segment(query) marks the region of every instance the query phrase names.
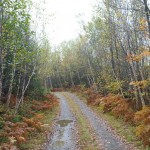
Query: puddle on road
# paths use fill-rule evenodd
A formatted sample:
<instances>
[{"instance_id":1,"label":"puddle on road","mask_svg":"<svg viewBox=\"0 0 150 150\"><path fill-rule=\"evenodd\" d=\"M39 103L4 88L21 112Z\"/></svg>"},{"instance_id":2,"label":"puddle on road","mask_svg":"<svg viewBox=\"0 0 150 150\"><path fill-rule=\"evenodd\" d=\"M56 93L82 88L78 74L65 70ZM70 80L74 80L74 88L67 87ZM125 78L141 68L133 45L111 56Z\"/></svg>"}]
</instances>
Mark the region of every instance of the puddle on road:
<instances>
[{"instance_id":1,"label":"puddle on road","mask_svg":"<svg viewBox=\"0 0 150 150\"><path fill-rule=\"evenodd\" d=\"M68 125L68 124L73 122L73 120L60 120L56 122L58 124L62 127L64 127Z\"/></svg>"}]
</instances>

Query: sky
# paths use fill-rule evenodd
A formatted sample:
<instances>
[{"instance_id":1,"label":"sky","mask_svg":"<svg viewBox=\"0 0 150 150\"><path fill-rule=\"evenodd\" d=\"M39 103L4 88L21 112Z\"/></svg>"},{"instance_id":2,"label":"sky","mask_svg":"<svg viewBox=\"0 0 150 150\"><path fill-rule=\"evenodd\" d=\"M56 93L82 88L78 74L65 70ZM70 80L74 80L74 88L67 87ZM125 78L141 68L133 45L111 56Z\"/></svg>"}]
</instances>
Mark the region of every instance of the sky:
<instances>
[{"instance_id":1,"label":"sky","mask_svg":"<svg viewBox=\"0 0 150 150\"><path fill-rule=\"evenodd\" d=\"M48 38L53 45L57 45L64 41L64 40L69 41L67 40L73 39L78 36L78 35L81 31L81 22L84 22L85 24L89 21L91 20L93 7L96 1L97 0L45 0L44 11L45 16L47 16L47 18L45 20L46 23L45 28L46 33L48 37ZM34 0L32 0L36 2L38 1Z\"/></svg>"}]
</instances>

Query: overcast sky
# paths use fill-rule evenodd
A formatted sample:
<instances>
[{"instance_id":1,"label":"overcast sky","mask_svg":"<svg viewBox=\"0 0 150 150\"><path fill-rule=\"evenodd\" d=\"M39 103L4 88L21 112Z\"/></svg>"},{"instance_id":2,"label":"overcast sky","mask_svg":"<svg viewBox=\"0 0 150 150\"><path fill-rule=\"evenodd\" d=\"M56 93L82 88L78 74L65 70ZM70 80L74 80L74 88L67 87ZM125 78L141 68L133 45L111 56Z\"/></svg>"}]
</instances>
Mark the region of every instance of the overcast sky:
<instances>
[{"instance_id":1,"label":"overcast sky","mask_svg":"<svg viewBox=\"0 0 150 150\"><path fill-rule=\"evenodd\" d=\"M46 27L46 32L48 36L51 43L55 45L60 44L62 41L71 39L76 37L79 33L81 29L81 24L78 22L82 22L82 21L86 23L91 20L92 13L93 7L95 3L96 0L45 0L45 14L48 16L52 14L53 14L53 16L46 19L47 24ZM36 2L38 1L36 0L32 0Z\"/></svg>"}]
</instances>

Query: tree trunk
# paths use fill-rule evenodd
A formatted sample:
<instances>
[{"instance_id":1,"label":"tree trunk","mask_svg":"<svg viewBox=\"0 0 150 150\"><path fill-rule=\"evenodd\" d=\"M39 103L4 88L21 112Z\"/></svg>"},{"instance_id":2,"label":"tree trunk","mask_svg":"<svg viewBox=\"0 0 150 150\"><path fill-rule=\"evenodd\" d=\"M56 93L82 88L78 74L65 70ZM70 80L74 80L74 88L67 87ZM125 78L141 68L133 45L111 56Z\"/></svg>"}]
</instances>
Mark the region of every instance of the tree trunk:
<instances>
[{"instance_id":1,"label":"tree trunk","mask_svg":"<svg viewBox=\"0 0 150 150\"><path fill-rule=\"evenodd\" d=\"M81 79L79 71L77 69L77 73L80 85L81 85Z\"/></svg>"},{"instance_id":2,"label":"tree trunk","mask_svg":"<svg viewBox=\"0 0 150 150\"><path fill-rule=\"evenodd\" d=\"M49 77L50 88L53 89L53 87L51 77Z\"/></svg>"},{"instance_id":3,"label":"tree trunk","mask_svg":"<svg viewBox=\"0 0 150 150\"><path fill-rule=\"evenodd\" d=\"M134 62L129 63L131 62L128 63L130 72L131 82L136 81L137 81L137 78L136 75L137 77L136 72L134 68L133 63ZM136 107L138 110L140 106L139 105L138 91L139 93L140 89L137 89L139 88L133 86L134 90L134 93L136 101ZM125 56L127 56L127 52L123 46L122 41L118 40L124 53L125 53ZM143 104L141 105L145 105L145 103L143 97L142 97L141 104L143 101ZM129 48L130 50L130 45ZM141 91L140 94L141 96ZM139 98L141 99L141 97Z\"/></svg>"},{"instance_id":4,"label":"tree trunk","mask_svg":"<svg viewBox=\"0 0 150 150\"><path fill-rule=\"evenodd\" d=\"M2 30L2 26L3 16L3 6L1 6L0 9L0 100L1 102L2 94L2 85L3 87L2 83L3 79L2 80L3 72L3 60L2 55L3 43L2 39L3 37L2 32L3 34Z\"/></svg>"},{"instance_id":5,"label":"tree trunk","mask_svg":"<svg viewBox=\"0 0 150 150\"><path fill-rule=\"evenodd\" d=\"M13 57L14 60L12 72L11 77L9 88L7 95L7 106L8 108L10 104L10 100L12 92L13 83L16 69L15 62L15 55L16 55L14 52L14 59Z\"/></svg>"},{"instance_id":6,"label":"tree trunk","mask_svg":"<svg viewBox=\"0 0 150 150\"><path fill-rule=\"evenodd\" d=\"M146 17L148 26L149 37L150 39L150 11L148 5L147 0L143 0L144 4Z\"/></svg>"},{"instance_id":7,"label":"tree trunk","mask_svg":"<svg viewBox=\"0 0 150 150\"><path fill-rule=\"evenodd\" d=\"M69 67L69 71L71 83L72 87L74 87L75 86L72 75L71 70Z\"/></svg>"},{"instance_id":8,"label":"tree trunk","mask_svg":"<svg viewBox=\"0 0 150 150\"><path fill-rule=\"evenodd\" d=\"M59 82L60 88L62 88L62 84L59 73L58 69L57 68L57 73Z\"/></svg>"},{"instance_id":9,"label":"tree trunk","mask_svg":"<svg viewBox=\"0 0 150 150\"><path fill-rule=\"evenodd\" d=\"M17 87L16 100L16 105L19 100L19 93L20 89L21 77L21 72L20 70L19 78L18 82Z\"/></svg>"},{"instance_id":10,"label":"tree trunk","mask_svg":"<svg viewBox=\"0 0 150 150\"><path fill-rule=\"evenodd\" d=\"M92 79L92 81L95 87L96 87L96 91L98 91L97 86L96 84L94 75L92 69L91 64L89 58L88 59L88 63L91 75Z\"/></svg>"},{"instance_id":11,"label":"tree trunk","mask_svg":"<svg viewBox=\"0 0 150 150\"><path fill-rule=\"evenodd\" d=\"M30 76L26 85L24 87L23 85L22 92L20 99L18 99L15 110L15 114L17 114L19 107L24 98L24 95L30 83L30 81L34 74L35 69L35 65L33 69L33 70Z\"/></svg>"},{"instance_id":12,"label":"tree trunk","mask_svg":"<svg viewBox=\"0 0 150 150\"><path fill-rule=\"evenodd\" d=\"M143 97L142 94L141 90L139 86L137 86L137 87L139 94L142 105L143 106L145 106L146 105ZM130 63L133 73L135 80L135 82L139 81L137 80L137 76L136 72L134 68L133 62L131 61Z\"/></svg>"},{"instance_id":13,"label":"tree trunk","mask_svg":"<svg viewBox=\"0 0 150 150\"><path fill-rule=\"evenodd\" d=\"M86 75L88 82L90 88L92 85L91 83L88 75Z\"/></svg>"},{"instance_id":14,"label":"tree trunk","mask_svg":"<svg viewBox=\"0 0 150 150\"><path fill-rule=\"evenodd\" d=\"M45 77L44 82L44 87L47 93L47 79Z\"/></svg>"},{"instance_id":15,"label":"tree trunk","mask_svg":"<svg viewBox=\"0 0 150 150\"><path fill-rule=\"evenodd\" d=\"M134 94L135 98L135 102L136 104L135 105L137 106L135 106L137 110L140 109L139 99L138 98L138 94L137 87L133 86ZM132 76L131 69L130 70L130 74L131 82L133 82L134 81Z\"/></svg>"}]
</instances>

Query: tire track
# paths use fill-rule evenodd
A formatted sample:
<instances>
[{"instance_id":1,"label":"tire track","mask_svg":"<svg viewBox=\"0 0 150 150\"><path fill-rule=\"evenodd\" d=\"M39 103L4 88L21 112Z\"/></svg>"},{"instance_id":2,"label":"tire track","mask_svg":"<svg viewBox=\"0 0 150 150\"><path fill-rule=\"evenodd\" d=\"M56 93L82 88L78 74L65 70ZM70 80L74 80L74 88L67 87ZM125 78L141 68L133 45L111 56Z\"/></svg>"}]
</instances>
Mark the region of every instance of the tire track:
<instances>
[{"instance_id":1,"label":"tire track","mask_svg":"<svg viewBox=\"0 0 150 150\"><path fill-rule=\"evenodd\" d=\"M75 128L74 121L75 123L75 118L72 113L67 102L65 98L62 94L57 92L58 93L54 93L59 99L61 111L60 114L60 116L56 119L53 134L50 138L50 140L47 146L46 150L77 150L77 145L76 141L77 141L75 136Z\"/></svg>"},{"instance_id":2,"label":"tire track","mask_svg":"<svg viewBox=\"0 0 150 150\"><path fill-rule=\"evenodd\" d=\"M78 105L85 116L89 121L95 133L97 138L101 144L102 147L101 148L105 150L136 150L136 148L132 145L128 144L123 141L121 137L120 137L112 131L109 125L99 116L99 117L85 104L74 94L67 92L65 92L63 93L70 97Z\"/></svg>"}]
</instances>

